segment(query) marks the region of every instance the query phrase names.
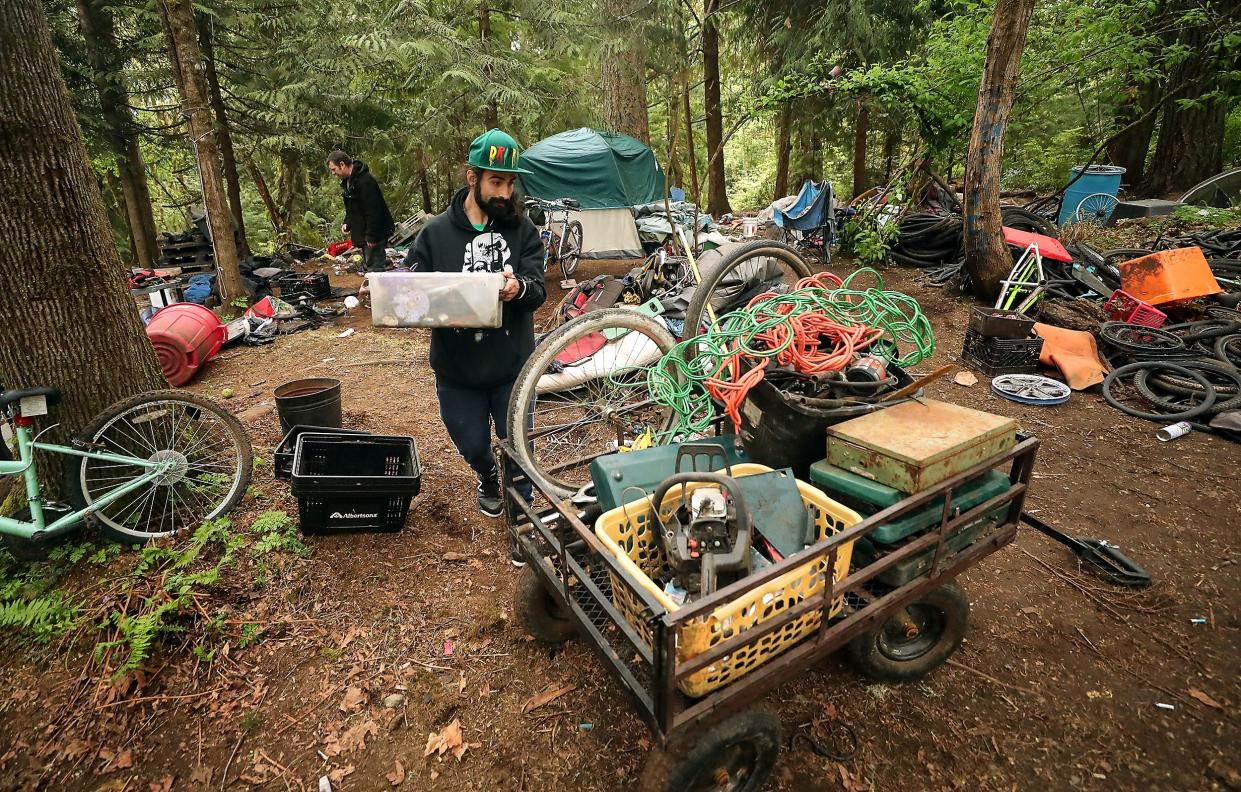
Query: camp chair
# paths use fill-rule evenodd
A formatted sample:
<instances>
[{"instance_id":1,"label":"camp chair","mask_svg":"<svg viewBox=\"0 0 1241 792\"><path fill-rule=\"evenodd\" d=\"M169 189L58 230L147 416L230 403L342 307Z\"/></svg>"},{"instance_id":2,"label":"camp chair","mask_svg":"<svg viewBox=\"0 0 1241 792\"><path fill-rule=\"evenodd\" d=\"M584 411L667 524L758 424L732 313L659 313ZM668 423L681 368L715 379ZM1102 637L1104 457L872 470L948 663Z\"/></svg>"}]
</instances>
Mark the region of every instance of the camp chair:
<instances>
[{"instance_id":1,"label":"camp chair","mask_svg":"<svg viewBox=\"0 0 1241 792\"><path fill-rule=\"evenodd\" d=\"M786 242L800 249L820 256L830 264L830 245L835 240L834 213L832 203L832 189L829 181L817 182L806 180L792 206L785 210L775 208L773 215L774 221L784 232Z\"/></svg>"}]
</instances>

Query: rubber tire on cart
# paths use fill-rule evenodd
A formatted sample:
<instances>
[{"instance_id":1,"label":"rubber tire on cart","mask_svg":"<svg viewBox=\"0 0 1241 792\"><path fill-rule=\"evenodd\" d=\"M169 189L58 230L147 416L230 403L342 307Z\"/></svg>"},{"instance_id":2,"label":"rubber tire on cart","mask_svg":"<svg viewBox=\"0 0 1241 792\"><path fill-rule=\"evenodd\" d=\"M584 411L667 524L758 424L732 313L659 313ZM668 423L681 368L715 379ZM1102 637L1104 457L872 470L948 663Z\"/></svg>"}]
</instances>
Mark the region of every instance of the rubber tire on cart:
<instances>
[{"instance_id":1,"label":"rubber tire on cart","mask_svg":"<svg viewBox=\"0 0 1241 792\"><path fill-rule=\"evenodd\" d=\"M542 470L530 450L528 421L532 404L537 395L538 382L558 353L576 340L605 329L621 327L646 333L663 354L672 349L676 341L661 321L627 308L611 308L595 311L573 319L550 333L540 341L517 375L508 406L508 420L509 434L516 459L526 473L543 487L562 497L570 497L580 489L583 482L573 483ZM671 424L673 417L671 410L666 410L653 430L657 433L665 431Z\"/></svg>"},{"instance_id":2,"label":"rubber tire on cart","mask_svg":"<svg viewBox=\"0 0 1241 792\"><path fill-rule=\"evenodd\" d=\"M114 403L94 418L75 438L74 445L85 448L94 445L97 435L115 418L148 402L173 401L187 403L215 415L223 424L235 445L239 459L239 473L226 498L207 513L199 516L202 521L214 519L230 512L244 496L250 481L253 466L252 449L246 430L235 416L220 404L210 399L181 390L166 389L146 392ZM97 526L104 538L128 546L142 545L149 541L176 532L150 533L126 530L114 525L100 513L87 516L86 521ZM73 458L66 466L66 494L73 509L82 510L89 505L83 484L82 470L89 461L85 458Z\"/></svg>"},{"instance_id":3,"label":"rubber tire on cart","mask_svg":"<svg viewBox=\"0 0 1241 792\"><path fill-rule=\"evenodd\" d=\"M811 267L797 251L784 244L769 240L761 240L745 244L731 251L705 280L695 288L693 296L686 310L684 337L689 338L701 334L709 298L729 274L742 263L754 258L767 257L779 260L800 278L807 277L813 274Z\"/></svg>"},{"instance_id":4,"label":"rubber tire on cart","mask_svg":"<svg viewBox=\"0 0 1241 792\"><path fill-rule=\"evenodd\" d=\"M763 788L774 768L782 741L782 730L779 718L765 709L749 709L735 714L697 734L691 744L680 749L674 746L667 749L653 748L643 768L638 787L639 792L680 792L709 789L732 792L755 792Z\"/></svg>"},{"instance_id":5,"label":"rubber tire on cart","mask_svg":"<svg viewBox=\"0 0 1241 792\"><path fill-rule=\"evenodd\" d=\"M846 647L846 655L850 663L859 673L878 681L901 681L921 677L945 662L957 649L965 636L969 619L969 601L964 591L954 583L947 583L905 606L904 612L922 628L915 637L904 634L896 615L854 639Z\"/></svg>"},{"instance_id":6,"label":"rubber tire on cart","mask_svg":"<svg viewBox=\"0 0 1241 792\"><path fill-rule=\"evenodd\" d=\"M561 644L576 636L576 625L564 612L562 606L546 588L538 574L528 565L519 572L514 594L515 612L518 621L526 632L539 642L547 644Z\"/></svg>"}]
</instances>

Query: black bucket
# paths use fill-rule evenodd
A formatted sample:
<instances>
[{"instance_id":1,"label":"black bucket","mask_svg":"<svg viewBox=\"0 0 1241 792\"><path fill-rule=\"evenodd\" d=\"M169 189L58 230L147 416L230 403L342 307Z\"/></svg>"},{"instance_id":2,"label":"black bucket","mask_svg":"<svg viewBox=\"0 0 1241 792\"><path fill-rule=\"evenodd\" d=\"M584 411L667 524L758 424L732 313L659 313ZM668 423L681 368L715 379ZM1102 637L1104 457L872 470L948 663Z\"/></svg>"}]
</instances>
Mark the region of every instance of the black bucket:
<instances>
[{"instance_id":1,"label":"black bucket","mask_svg":"<svg viewBox=\"0 0 1241 792\"><path fill-rule=\"evenodd\" d=\"M295 425L307 425L321 427L340 428L342 420L341 397L341 381L331 378L310 378L296 380L280 385L274 391L277 411L283 431L287 433Z\"/></svg>"}]
</instances>

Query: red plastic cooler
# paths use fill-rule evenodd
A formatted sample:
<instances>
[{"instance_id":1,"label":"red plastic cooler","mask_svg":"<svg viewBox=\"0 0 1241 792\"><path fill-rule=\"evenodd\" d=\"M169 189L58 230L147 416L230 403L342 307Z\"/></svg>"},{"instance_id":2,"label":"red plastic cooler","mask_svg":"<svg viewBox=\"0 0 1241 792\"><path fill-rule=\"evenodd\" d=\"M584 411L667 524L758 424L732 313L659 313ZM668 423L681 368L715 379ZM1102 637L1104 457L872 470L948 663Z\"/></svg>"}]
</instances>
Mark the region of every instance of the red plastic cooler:
<instances>
[{"instance_id":1,"label":"red plastic cooler","mask_svg":"<svg viewBox=\"0 0 1241 792\"><path fill-rule=\"evenodd\" d=\"M146 332L153 346L164 375L170 386L177 387L189 382L200 368L217 353L227 337L226 327L212 311L200 305L192 303L175 303L164 308L154 315L146 327Z\"/></svg>"}]
</instances>

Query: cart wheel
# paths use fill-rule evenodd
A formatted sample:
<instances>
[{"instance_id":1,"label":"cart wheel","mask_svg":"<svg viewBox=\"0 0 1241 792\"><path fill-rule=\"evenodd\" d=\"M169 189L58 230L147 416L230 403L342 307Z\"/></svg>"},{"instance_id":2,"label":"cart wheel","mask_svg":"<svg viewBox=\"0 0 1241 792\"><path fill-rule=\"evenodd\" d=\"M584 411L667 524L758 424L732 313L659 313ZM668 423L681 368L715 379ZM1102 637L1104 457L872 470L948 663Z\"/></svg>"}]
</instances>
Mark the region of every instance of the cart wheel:
<instances>
[{"instance_id":1,"label":"cart wheel","mask_svg":"<svg viewBox=\"0 0 1241 792\"><path fill-rule=\"evenodd\" d=\"M780 720L768 710L754 709L737 713L709 729L695 739L689 749L682 752L653 748L645 763L638 787L641 792L686 792L690 791L755 792L762 788L774 768L782 739Z\"/></svg>"},{"instance_id":2,"label":"cart wheel","mask_svg":"<svg viewBox=\"0 0 1241 792\"><path fill-rule=\"evenodd\" d=\"M574 624L554 597L547 591L537 573L528 566L520 572L516 586L515 601L516 616L526 632L542 643L560 644L575 636L576 630Z\"/></svg>"},{"instance_id":3,"label":"cart wheel","mask_svg":"<svg viewBox=\"0 0 1241 792\"><path fill-rule=\"evenodd\" d=\"M852 665L861 673L875 680L898 681L920 677L939 666L955 652L963 639L968 625L969 605L965 592L954 583L948 583L912 602L883 624L859 636L847 645L846 652Z\"/></svg>"}]
</instances>

